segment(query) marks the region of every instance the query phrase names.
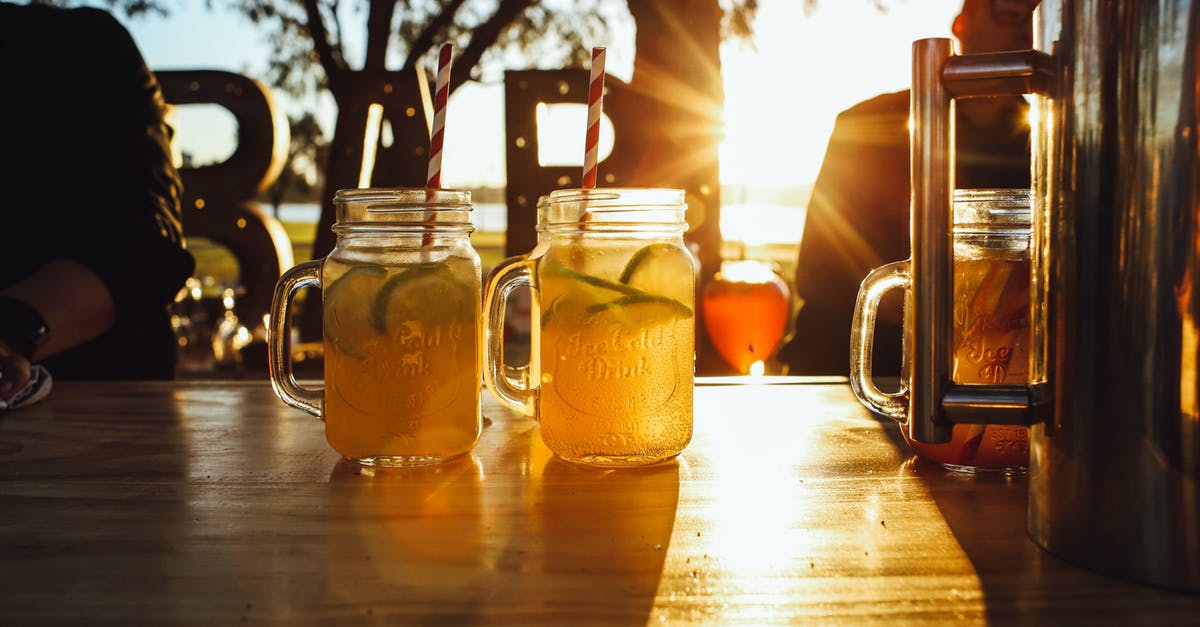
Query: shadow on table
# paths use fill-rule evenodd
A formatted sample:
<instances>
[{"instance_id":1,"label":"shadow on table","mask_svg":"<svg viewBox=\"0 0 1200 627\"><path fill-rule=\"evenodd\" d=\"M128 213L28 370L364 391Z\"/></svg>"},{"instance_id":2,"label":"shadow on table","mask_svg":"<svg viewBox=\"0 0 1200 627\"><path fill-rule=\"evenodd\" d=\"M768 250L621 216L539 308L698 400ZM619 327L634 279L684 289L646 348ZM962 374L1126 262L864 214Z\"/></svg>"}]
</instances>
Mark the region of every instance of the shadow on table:
<instances>
[{"instance_id":1,"label":"shadow on table","mask_svg":"<svg viewBox=\"0 0 1200 627\"><path fill-rule=\"evenodd\" d=\"M340 460L330 472L327 504L329 513L322 518L328 528L321 530L328 558L319 576L325 579L326 598L308 600L322 605L311 610L339 622L373 624L456 624L468 622L483 599L481 579L489 537L487 513L484 505L482 465L472 454L442 464L412 468L365 468L347 460Z\"/></svg>"},{"instance_id":2,"label":"shadow on table","mask_svg":"<svg viewBox=\"0 0 1200 627\"><path fill-rule=\"evenodd\" d=\"M899 423L882 415L871 413L902 460L899 472L902 477L916 477L938 508L949 530L972 566L978 578L987 621L1013 621L1013 612L997 609L1023 605L1023 596L1036 585L1042 571L1042 554L1026 536L1027 479L1023 476L1011 476L998 473L969 474L951 471L917 456L905 440ZM1022 612L1022 621L1032 618Z\"/></svg>"},{"instance_id":3,"label":"shadow on table","mask_svg":"<svg viewBox=\"0 0 1200 627\"><path fill-rule=\"evenodd\" d=\"M1032 611L1037 604L1027 605L1026 595L1039 586L1044 592L1043 554L1026 536L1027 478L999 473L968 474L947 470L939 464L918 457L904 439L900 425L889 418L876 415L888 439L902 457L901 474L917 477L939 510L955 540L973 567L978 579L987 623L1010 623L1019 618L1021 624L1043 617ZM1058 620L1069 623L1070 616L1061 616ZM1022 608L1014 614L1013 607Z\"/></svg>"},{"instance_id":4,"label":"shadow on table","mask_svg":"<svg viewBox=\"0 0 1200 627\"><path fill-rule=\"evenodd\" d=\"M913 455L896 428L892 443L909 455L903 464L903 470L919 477L942 514L950 531L973 566L978 578L988 624L1055 625L1070 624L1085 613L1093 616L1100 610L1105 616L1105 624L1134 625L1147 623L1146 608L1153 606L1161 619L1165 607L1179 607L1177 617L1185 623L1200 615L1200 597L1165 591L1101 575L1070 564L1043 550L1027 534L1028 498L1028 477L995 473L969 474L951 471Z\"/></svg>"},{"instance_id":5,"label":"shadow on table","mask_svg":"<svg viewBox=\"0 0 1200 627\"><path fill-rule=\"evenodd\" d=\"M517 592L538 605L534 611L561 624L639 625L649 624L674 526L679 494L679 462L675 460L648 468L608 470L584 467L551 456L531 483L528 526L515 535L512 546L530 548L520 571L534 576L523 578L525 582L542 582L538 589L522 589Z\"/></svg>"},{"instance_id":6,"label":"shadow on table","mask_svg":"<svg viewBox=\"0 0 1200 627\"><path fill-rule=\"evenodd\" d=\"M561 624L645 625L649 623L674 525L679 493L679 464L675 461L648 468L609 470L581 467L554 457L542 444L536 426L509 434L494 455L481 453L435 466L407 469L365 469L341 460L330 472L328 507L335 511L323 531L329 558L324 572L331 595L319 612L361 621L400 624L544 623ZM477 451L491 448L487 431Z\"/></svg>"}]
</instances>

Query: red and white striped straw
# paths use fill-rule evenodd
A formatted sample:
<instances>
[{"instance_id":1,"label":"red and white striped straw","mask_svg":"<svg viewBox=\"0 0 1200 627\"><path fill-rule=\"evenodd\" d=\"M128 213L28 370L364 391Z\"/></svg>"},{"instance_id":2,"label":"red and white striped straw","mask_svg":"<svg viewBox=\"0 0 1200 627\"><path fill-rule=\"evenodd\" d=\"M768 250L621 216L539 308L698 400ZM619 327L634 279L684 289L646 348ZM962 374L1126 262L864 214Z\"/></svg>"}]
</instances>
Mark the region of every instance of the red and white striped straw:
<instances>
[{"instance_id":1,"label":"red and white striped straw","mask_svg":"<svg viewBox=\"0 0 1200 627\"><path fill-rule=\"evenodd\" d=\"M588 112L582 180L581 187L587 189L596 187L597 173L598 139L603 96L605 69L605 47L594 47L592 53L592 60L590 74L590 86L588 98Z\"/></svg>"},{"instance_id":2,"label":"red and white striped straw","mask_svg":"<svg viewBox=\"0 0 1200 627\"><path fill-rule=\"evenodd\" d=\"M434 96L434 116L431 139L426 188L436 189L441 187L441 168L448 86L453 45L445 42L440 49L436 81L436 90Z\"/></svg>"}]
</instances>

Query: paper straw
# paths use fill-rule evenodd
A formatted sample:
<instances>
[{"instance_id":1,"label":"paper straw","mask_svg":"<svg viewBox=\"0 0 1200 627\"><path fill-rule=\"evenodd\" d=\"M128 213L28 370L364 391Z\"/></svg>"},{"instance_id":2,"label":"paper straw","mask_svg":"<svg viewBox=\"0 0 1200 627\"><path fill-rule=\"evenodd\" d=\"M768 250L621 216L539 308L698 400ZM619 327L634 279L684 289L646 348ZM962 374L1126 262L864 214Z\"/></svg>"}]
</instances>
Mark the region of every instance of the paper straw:
<instances>
[{"instance_id":1,"label":"paper straw","mask_svg":"<svg viewBox=\"0 0 1200 627\"><path fill-rule=\"evenodd\" d=\"M599 126L601 117L605 69L605 47L594 47L592 53L592 61L590 75L590 85L588 101L588 115L582 180L581 187L587 189L596 187Z\"/></svg>"},{"instance_id":2,"label":"paper straw","mask_svg":"<svg viewBox=\"0 0 1200 627\"><path fill-rule=\"evenodd\" d=\"M450 63L453 47L452 43L444 43L440 49L436 81L436 90L434 96L434 116L431 139L426 187L430 189L441 188L441 168L444 133L446 104L448 96L448 86L450 71Z\"/></svg>"},{"instance_id":3,"label":"paper straw","mask_svg":"<svg viewBox=\"0 0 1200 627\"><path fill-rule=\"evenodd\" d=\"M445 43L441 46L439 54L434 97L434 116L431 135L426 187L427 202L433 203L434 190L441 188L441 167L444 138L445 117L450 69L450 63L454 44ZM435 216L431 211L427 211L425 217L428 224L422 236L422 260L429 262L429 248L435 239L431 230Z\"/></svg>"}]
</instances>

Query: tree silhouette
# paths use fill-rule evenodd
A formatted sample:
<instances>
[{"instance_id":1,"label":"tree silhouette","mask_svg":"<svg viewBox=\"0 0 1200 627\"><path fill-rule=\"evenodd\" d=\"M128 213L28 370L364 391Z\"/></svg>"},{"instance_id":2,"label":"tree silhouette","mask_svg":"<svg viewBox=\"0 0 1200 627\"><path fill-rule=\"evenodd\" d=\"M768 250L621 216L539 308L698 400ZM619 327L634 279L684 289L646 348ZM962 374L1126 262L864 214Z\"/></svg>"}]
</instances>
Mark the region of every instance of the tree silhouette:
<instances>
[{"instance_id":1,"label":"tree silhouette","mask_svg":"<svg viewBox=\"0 0 1200 627\"><path fill-rule=\"evenodd\" d=\"M457 47L449 88L452 94L462 84L480 76L487 58L503 67L503 56L524 58L537 67L582 67L587 57L587 44L605 41L607 32L606 10L616 3L612 0L581 0L562 7L545 0L499 0L494 3L448 0L433 2L378 0L354 3L356 16L365 22L358 64L352 63L346 5L336 0L238 0L231 5L254 22L268 25L273 49L269 81L294 95L327 88L337 104L338 112L326 167L321 217L313 247L313 257L324 256L334 247L332 191L369 182L377 185L420 186L424 182L425 148L428 139L424 111L415 104L435 47L448 40ZM676 154L685 147L692 158L680 167L645 168L646 177L637 184L675 185L704 196L711 220L701 233L702 260L708 268L718 253L716 150L722 96L718 47L724 18L727 33L747 35L758 0L738 0L726 15L716 0L651 2L647 0L628 0L627 5L638 29L633 86L646 95L647 113L638 129L632 129L647 164L657 155ZM682 71L701 77L696 95L704 107L668 103L649 94L662 93L662 79ZM306 303L301 322L303 336L320 337L319 306L315 301ZM393 135L390 145L381 134L373 150L367 146L372 107Z\"/></svg>"},{"instance_id":2,"label":"tree silhouette","mask_svg":"<svg viewBox=\"0 0 1200 627\"><path fill-rule=\"evenodd\" d=\"M278 218L280 205L289 200L310 198L318 192L319 174L324 171L328 158L328 143L317 119L311 112L306 112L298 116L289 115L290 141L284 167L276 181L266 191L266 196L272 206L273 212Z\"/></svg>"}]
</instances>

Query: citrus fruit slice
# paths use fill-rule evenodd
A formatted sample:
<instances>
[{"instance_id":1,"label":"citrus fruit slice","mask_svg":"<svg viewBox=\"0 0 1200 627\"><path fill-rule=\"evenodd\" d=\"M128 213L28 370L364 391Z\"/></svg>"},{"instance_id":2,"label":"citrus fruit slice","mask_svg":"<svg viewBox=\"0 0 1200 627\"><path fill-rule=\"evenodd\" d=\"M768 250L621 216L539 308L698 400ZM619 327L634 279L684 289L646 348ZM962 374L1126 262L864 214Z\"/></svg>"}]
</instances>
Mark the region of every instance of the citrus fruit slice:
<instances>
[{"instance_id":1,"label":"citrus fruit slice","mask_svg":"<svg viewBox=\"0 0 1200 627\"><path fill-rule=\"evenodd\" d=\"M623 296L640 295L640 291L625 285L589 274L582 273L557 262L550 262L543 265L541 269L539 289L544 302L541 320L543 328L554 320L560 320L569 325L579 324L586 315L585 310L594 306L612 301Z\"/></svg>"},{"instance_id":2,"label":"citrus fruit slice","mask_svg":"<svg viewBox=\"0 0 1200 627\"><path fill-rule=\"evenodd\" d=\"M676 298L648 292L633 286L578 272L560 264L547 264L543 271L545 278L542 292L555 294L543 312L542 323L544 327L551 319L572 316L582 318L590 318L600 314L608 314L622 324L633 326L651 325L694 316L692 309ZM635 271L634 276L641 276L649 272L643 267ZM652 263L649 257L644 257L638 266ZM685 293L685 299L690 301L690 293Z\"/></svg>"},{"instance_id":3,"label":"citrus fruit slice","mask_svg":"<svg viewBox=\"0 0 1200 627\"><path fill-rule=\"evenodd\" d=\"M691 255L687 250L674 245L660 242L640 248L628 261L619 279L620 283L647 293L658 295L681 303L693 301L694 296L692 291L694 267Z\"/></svg>"},{"instance_id":4,"label":"citrus fruit slice","mask_svg":"<svg viewBox=\"0 0 1200 627\"><path fill-rule=\"evenodd\" d=\"M380 289L371 312L373 326L382 334L390 334L402 328L405 323L418 320L433 324L452 322L472 321L476 307L472 301L478 298L470 285L457 277L450 267L443 264L420 264L406 268L388 279Z\"/></svg>"},{"instance_id":5,"label":"citrus fruit slice","mask_svg":"<svg viewBox=\"0 0 1200 627\"><path fill-rule=\"evenodd\" d=\"M637 295L626 295L614 300L589 306L585 311L589 315L608 313L634 322L642 326L652 326L680 319L693 317L693 310L677 300L653 294L642 293Z\"/></svg>"},{"instance_id":6,"label":"citrus fruit slice","mask_svg":"<svg viewBox=\"0 0 1200 627\"><path fill-rule=\"evenodd\" d=\"M972 313L976 315L997 314L1002 297L1008 289L1009 278L1013 273L1015 264L1007 263L991 263L983 266L978 285L973 293L973 300L971 304Z\"/></svg>"},{"instance_id":7,"label":"citrus fruit slice","mask_svg":"<svg viewBox=\"0 0 1200 627\"><path fill-rule=\"evenodd\" d=\"M635 333L639 330L647 330L671 326L683 320L691 320L693 311L677 301L651 295L639 296L641 297L628 296L606 303L594 305L586 310L583 320L579 323L582 327L609 328L614 325L629 333Z\"/></svg>"},{"instance_id":8,"label":"citrus fruit slice","mask_svg":"<svg viewBox=\"0 0 1200 627\"><path fill-rule=\"evenodd\" d=\"M323 324L325 337L334 344L337 350L355 358L362 359L364 345L378 335L370 321L373 304L387 274L386 268L374 265L353 266L327 287L323 299Z\"/></svg>"},{"instance_id":9,"label":"citrus fruit slice","mask_svg":"<svg viewBox=\"0 0 1200 627\"><path fill-rule=\"evenodd\" d=\"M543 276L565 278L580 282L593 287L611 291L620 294L630 295L639 294L641 290L624 284L574 270L560 263L548 263L543 266Z\"/></svg>"}]
</instances>

